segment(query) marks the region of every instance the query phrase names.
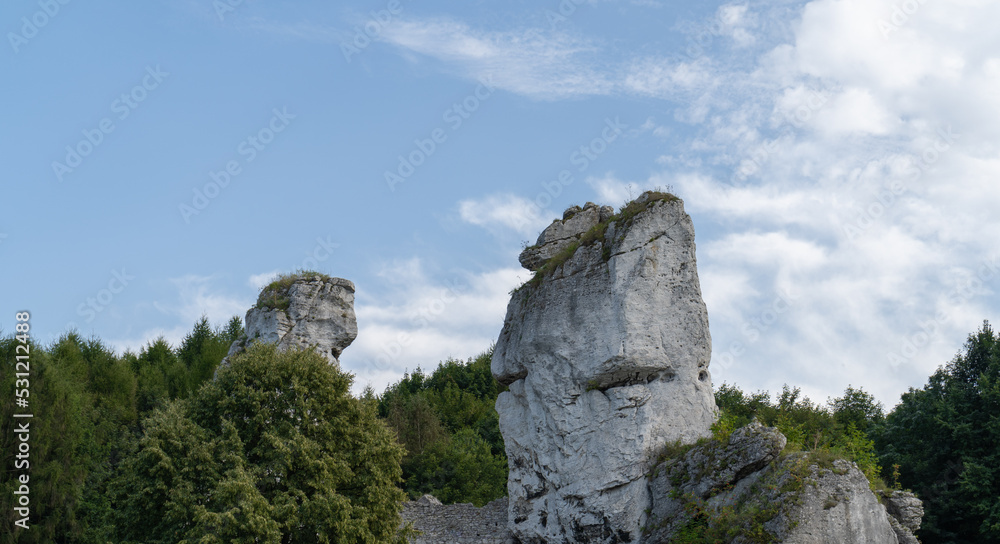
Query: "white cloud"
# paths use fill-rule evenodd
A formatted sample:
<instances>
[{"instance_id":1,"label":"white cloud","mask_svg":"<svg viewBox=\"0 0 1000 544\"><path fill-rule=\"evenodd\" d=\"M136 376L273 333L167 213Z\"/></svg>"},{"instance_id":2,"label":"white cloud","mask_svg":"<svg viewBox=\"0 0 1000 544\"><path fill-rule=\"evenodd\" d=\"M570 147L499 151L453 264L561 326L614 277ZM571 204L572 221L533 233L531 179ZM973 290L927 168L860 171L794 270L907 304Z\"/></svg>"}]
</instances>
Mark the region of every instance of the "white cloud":
<instances>
[{"instance_id":1,"label":"white cloud","mask_svg":"<svg viewBox=\"0 0 1000 544\"><path fill-rule=\"evenodd\" d=\"M671 180L661 175L655 175L643 181L633 182L622 180L615 176L613 172L609 172L601 177L588 177L585 182L593 189L597 196L596 201L601 204L617 207L639 196L647 190L657 190L668 191L672 189Z\"/></svg>"},{"instance_id":2,"label":"white cloud","mask_svg":"<svg viewBox=\"0 0 1000 544\"><path fill-rule=\"evenodd\" d=\"M654 57L633 60L630 67L625 73L622 85L627 90L642 95L664 98L673 98L697 90L701 92L714 85L714 74L706 59L700 59L689 62Z\"/></svg>"},{"instance_id":3,"label":"white cloud","mask_svg":"<svg viewBox=\"0 0 1000 544\"><path fill-rule=\"evenodd\" d=\"M597 49L595 45L567 34L531 28L511 31L490 31L475 29L462 22L447 18L402 20L386 27L379 39L404 49L442 61L471 79L491 81L495 86L517 93L539 98L549 99L581 95L600 95L610 93L613 85L598 67L593 67L590 60Z\"/></svg>"},{"instance_id":4,"label":"white cloud","mask_svg":"<svg viewBox=\"0 0 1000 544\"><path fill-rule=\"evenodd\" d=\"M388 385L419 366L426 370L433 370L438 363L450 358L466 359L485 351L494 343L501 328L511 290L528 278L526 272L518 267L477 273L459 273L443 279L430 279L419 258L388 264L379 274L387 282L368 291L363 285L358 287L356 310L359 327L358 339L342 354L341 362L344 368L356 373L355 388L358 392L370 383L379 394Z\"/></svg>"},{"instance_id":5,"label":"white cloud","mask_svg":"<svg viewBox=\"0 0 1000 544\"><path fill-rule=\"evenodd\" d=\"M1000 16L1000 3L975 1L923 2L916 12L894 17L895 0L816 0L793 7L785 3L728 3L684 33L692 40L674 50L616 48L615 43L546 28L482 29L457 20L407 18L387 27L382 39L420 62L429 60L470 80L491 76L498 87L530 97L548 99L600 96L668 100L675 122L657 135L655 122L641 131L654 138L684 134L656 161L664 170L638 180L622 180L611 173L586 180L602 203L617 205L647 189L672 185L696 221L702 287L711 313L715 376L752 389L799 385L817 401L840 393L847 384L865 386L890 406L908 386L920 386L935 367L949 359L979 322L1000 310L997 275L980 280L999 254L1000 199L1000 36L993 27ZM486 274L460 276L468 287L427 325L413 319L448 295L447 285L426 278L419 261L408 261L383 271L390 292L359 296L358 314L363 333L344 357L382 382L417 364L431 366L448 355L470 357L495 338L509 290L522 270L503 270L486 286ZM547 223L522 199L508 194L460 202L460 218L471 224L532 236ZM407 345L383 368L368 364L402 338ZM913 353L893 363L890 354ZM923 327L933 332L918 343Z\"/></svg>"},{"instance_id":6,"label":"white cloud","mask_svg":"<svg viewBox=\"0 0 1000 544\"><path fill-rule=\"evenodd\" d=\"M879 20L890 20L892 1L818 0L807 3L791 26L755 33L753 44L731 44L753 55L742 65L723 58L728 51L709 51L690 63L702 68L688 80L692 93L677 119L691 123L695 135L658 160L667 170L632 183L612 176L587 180L600 199L619 203L631 183L633 196L656 185L673 185L698 227L698 264L713 331L713 377L753 389L779 390L782 384L798 385L816 401L840 394L848 384L861 385L891 407L907 387L920 386L937 366L948 361L983 318L995 318L1000 306L1000 241L984 233L999 231L1000 175L1000 60L1000 36L990 26L1000 13L1000 5L979 3L926 3L886 37L879 30ZM655 71L653 62L632 85L644 94L684 98L676 63ZM768 19L752 9L720 12L720 20Z\"/></svg>"},{"instance_id":7,"label":"white cloud","mask_svg":"<svg viewBox=\"0 0 1000 544\"><path fill-rule=\"evenodd\" d=\"M108 344L119 351L130 350L137 353L147 344L162 337L173 346L179 346L184 337L192 331L193 325L205 315L213 326L224 326L233 315L242 318L254 301L248 298L220 293L217 285L223 284L219 275L203 276L191 274L169 280L175 291L176 298L168 302L153 301L153 306L161 315L160 320L168 318L176 324L171 327L160 327L144 330L133 336L126 332L127 338L109 339Z\"/></svg>"},{"instance_id":8,"label":"white cloud","mask_svg":"<svg viewBox=\"0 0 1000 544\"><path fill-rule=\"evenodd\" d=\"M273 270L273 271L252 275L248 279L247 284L255 289L259 290L267 285L277 277L281 271L279 270Z\"/></svg>"},{"instance_id":9,"label":"white cloud","mask_svg":"<svg viewBox=\"0 0 1000 544\"><path fill-rule=\"evenodd\" d=\"M495 231L499 229L507 229L512 230L523 236L533 237L550 222L549 218L543 215L543 211L530 200L511 194L499 194L487 196L481 199L470 199L459 202L459 212L462 220L471 224L484 227Z\"/></svg>"}]
</instances>

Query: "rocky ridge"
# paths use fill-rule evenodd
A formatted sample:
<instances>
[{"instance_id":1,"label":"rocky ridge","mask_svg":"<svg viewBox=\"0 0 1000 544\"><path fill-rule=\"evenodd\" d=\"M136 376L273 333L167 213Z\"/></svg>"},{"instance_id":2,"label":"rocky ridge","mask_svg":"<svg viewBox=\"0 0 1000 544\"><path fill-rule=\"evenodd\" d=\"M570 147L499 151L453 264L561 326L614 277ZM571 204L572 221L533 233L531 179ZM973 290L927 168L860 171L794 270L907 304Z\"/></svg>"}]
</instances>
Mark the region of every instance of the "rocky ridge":
<instances>
[{"instance_id":1,"label":"rocky ridge","mask_svg":"<svg viewBox=\"0 0 1000 544\"><path fill-rule=\"evenodd\" d=\"M246 348L252 342L275 342L280 350L297 349L315 349L332 364L338 364L341 352L354 341L358 333L354 304L355 286L350 280L334 278L319 273L305 272L280 277L262 290L255 305L247 311L245 319L245 335L232 344L223 365L227 364L229 358Z\"/></svg>"}]
</instances>

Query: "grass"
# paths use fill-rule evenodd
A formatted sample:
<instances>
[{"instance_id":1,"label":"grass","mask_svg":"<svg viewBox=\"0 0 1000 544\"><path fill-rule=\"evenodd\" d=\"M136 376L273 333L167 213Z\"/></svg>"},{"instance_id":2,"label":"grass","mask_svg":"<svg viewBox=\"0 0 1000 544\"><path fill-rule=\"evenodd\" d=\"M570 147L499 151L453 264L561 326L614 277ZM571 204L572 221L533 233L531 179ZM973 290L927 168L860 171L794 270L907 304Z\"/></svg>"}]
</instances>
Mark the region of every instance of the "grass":
<instances>
[{"instance_id":1,"label":"grass","mask_svg":"<svg viewBox=\"0 0 1000 544\"><path fill-rule=\"evenodd\" d=\"M611 244L606 238L607 230L611 223L615 223L620 227L627 227L631 224L635 217L657 202L671 202L681 200L669 192L655 190L646 192L641 196L647 196L642 203L638 199L625 203L618 212L607 220L599 223L587 231L577 240L545 262L524 285L537 287L545 277L556 270L572 257L579 248L602 243L603 247L602 257L605 262L611 258ZM526 250L535 246L526 246Z\"/></svg>"},{"instance_id":2,"label":"grass","mask_svg":"<svg viewBox=\"0 0 1000 544\"><path fill-rule=\"evenodd\" d=\"M295 281L302 279L310 279L329 280L333 278L317 271L299 269L291 273L284 273L280 274L270 283L262 288L258 298L256 306L260 308L287 310L291 301L288 296L288 290Z\"/></svg>"}]
</instances>

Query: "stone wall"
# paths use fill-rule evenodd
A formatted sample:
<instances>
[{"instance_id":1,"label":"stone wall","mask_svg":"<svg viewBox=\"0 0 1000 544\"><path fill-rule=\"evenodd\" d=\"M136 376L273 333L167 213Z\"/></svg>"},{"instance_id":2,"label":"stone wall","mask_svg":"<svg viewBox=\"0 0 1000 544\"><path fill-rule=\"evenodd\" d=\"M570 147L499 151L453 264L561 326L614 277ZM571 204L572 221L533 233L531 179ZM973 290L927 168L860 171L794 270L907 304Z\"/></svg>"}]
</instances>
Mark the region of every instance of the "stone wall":
<instances>
[{"instance_id":1,"label":"stone wall","mask_svg":"<svg viewBox=\"0 0 1000 544\"><path fill-rule=\"evenodd\" d=\"M508 510L507 498L498 499L480 508L467 503L462 504L444 505L431 495L425 495L418 500L405 503L402 512L404 521L413 523L414 528L423 533L409 541L413 544L508 544L512 542L507 526Z\"/></svg>"}]
</instances>

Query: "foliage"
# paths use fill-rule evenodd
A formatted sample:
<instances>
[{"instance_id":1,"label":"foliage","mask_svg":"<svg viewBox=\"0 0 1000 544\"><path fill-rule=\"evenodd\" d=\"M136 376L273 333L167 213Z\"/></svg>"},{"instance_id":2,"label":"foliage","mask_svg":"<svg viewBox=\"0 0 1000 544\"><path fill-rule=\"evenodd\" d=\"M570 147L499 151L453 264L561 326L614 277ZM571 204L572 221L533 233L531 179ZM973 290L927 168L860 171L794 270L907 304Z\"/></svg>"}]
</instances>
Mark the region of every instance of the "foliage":
<instances>
[{"instance_id":1,"label":"foliage","mask_svg":"<svg viewBox=\"0 0 1000 544\"><path fill-rule=\"evenodd\" d=\"M469 502L479 507L505 494L508 474L506 457L493 455L489 444L472 428L464 428L453 435L437 440L411 459L406 468L407 489L418 496L428 492L445 503Z\"/></svg>"},{"instance_id":2,"label":"foliage","mask_svg":"<svg viewBox=\"0 0 1000 544\"><path fill-rule=\"evenodd\" d=\"M402 451L370 405L350 396L351 377L311 350L280 352L271 344L254 344L188 400L172 401L149 417L137 451L126 460L113 488L114 518L119 538L126 542L404 542L397 532L402 493L398 488Z\"/></svg>"},{"instance_id":3,"label":"foliage","mask_svg":"<svg viewBox=\"0 0 1000 544\"><path fill-rule=\"evenodd\" d=\"M877 446L882 464L887 467L898 465L898 480L902 487L911 489L924 501L925 515L918 536L925 544L1000 542L1000 438L1000 338L986 321L980 329L969 336L962 353L932 375L922 389L911 389L902 395L901 403L886 417L884 428L877 438Z\"/></svg>"},{"instance_id":4,"label":"foliage","mask_svg":"<svg viewBox=\"0 0 1000 544\"><path fill-rule=\"evenodd\" d=\"M288 290L295 281L302 279L307 279L330 280L330 276L322 273L310 270L299 269L291 273L281 273L271 282L262 288L259 294L256 306L259 308L266 308L287 310L291 301L288 296Z\"/></svg>"},{"instance_id":5,"label":"foliage","mask_svg":"<svg viewBox=\"0 0 1000 544\"><path fill-rule=\"evenodd\" d=\"M682 503L684 511L682 517L661 519L651 516L643 530L644 536L675 523L679 524L673 528L670 542L690 544L712 544L722 542L742 542L768 544L778 541L772 531L764 527L781 513L783 505L797 501L797 495L803 488L802 484L809 472L809 466L816 461L801 453L784 454L772 464L778 469L769 471L752 483L750 489L734 501L720 503L712 500L718 493L734 489L732 483L725 483L708 491L708 495L682 491L682 487L693 475L697 479L703 478L707 473L718 468L730 437L727 433L721 440L714 438L700 438L695 444L683 444L679 441L666 446L655 463L656 467L650 477L655 479L663 469L672 486L670 497ZM694 448L699 450L696 455L689 455ZM722 435L721 427L712 431Z\"/></svg>"},{"instance_id":6,"label":"foliage","mask_svg":"<svg viewBox=\"0 0 1000 544\"><path fill-rule=\"evenodd\" d=\"M886 487L880 476L881 469L872 437L861 429L874 431L884 418L881 407L869 393L849 386L842 397L830 400L827 406L816 404L801 395L800 389L784 386L780 395L772 403L770 394L766 392L748 394L733 385L724 384L715 392L716 402L720 408L720 418L713 427L713 433L717 438L747 424L755 417L765 425L775 427L789 439L785 451L807 451L845 458L854 462L867 477L873 489L882 489Z\"/></svg>"},{"instance_id":7,"label":"foliage","mask_svg":"<svg viewBox=\"0 0 1000 544\"><path fill-rule=\"evenodd\" d=\"M419 369L405 375L402 380L388 387L378 400L378 412L395 432L406 453L402 464L406 490L412 498L429 492L444 502L470 502L479 506L506 494L507 464L503 442L494 405L499 394L504 388L493 378L490 368L491 350L465 362L450 360L444 362L429 376Z\"/></svg>"},{"instance_id":8,"label":"foliage","mask_svg":"<svg viewBox=\"0 0 1000 544\"><path fill-rule=\"evenodd\" d=\"M110 500L111 481L121 470L121 460L134 450L144 417L173 399L187 396L212 374L225 352L217 348L243 329L238 318L233 318L225 329L212 330L205 319L200 320L181 348L175 351L161 338L145 346L138 355L130 352L119 355L96 339L85 340L76 333L67 333L50 346L30 343L30 405L36 417L31 419L30 460L31 529L14 529L13 492L20 471L7 469L0 473L0 508L5 513L0 532L0 542L37 542L106 543L113 540L109 518L113 510ZM0 456L5 467L14 467L16 449L12 401L0 403ZM14 390L15 368L18 341L14 337L0 338L0 381L8 392Z\"/></svg>"},{"instance_id":9,"label":"foliage","mask_svg":"<svg viewBox=\"0 0 1000 544\"><path fill-rule=\"evenodd\" d=\"M884 423L885 417L884 408L882 404L876 401L872 395L860 389L856 389L849 385L845 391L844 396L830 401L830 407L837 422L844 426L852 425L859 431L865 433Z\"/></svg>"}]
</instances>

